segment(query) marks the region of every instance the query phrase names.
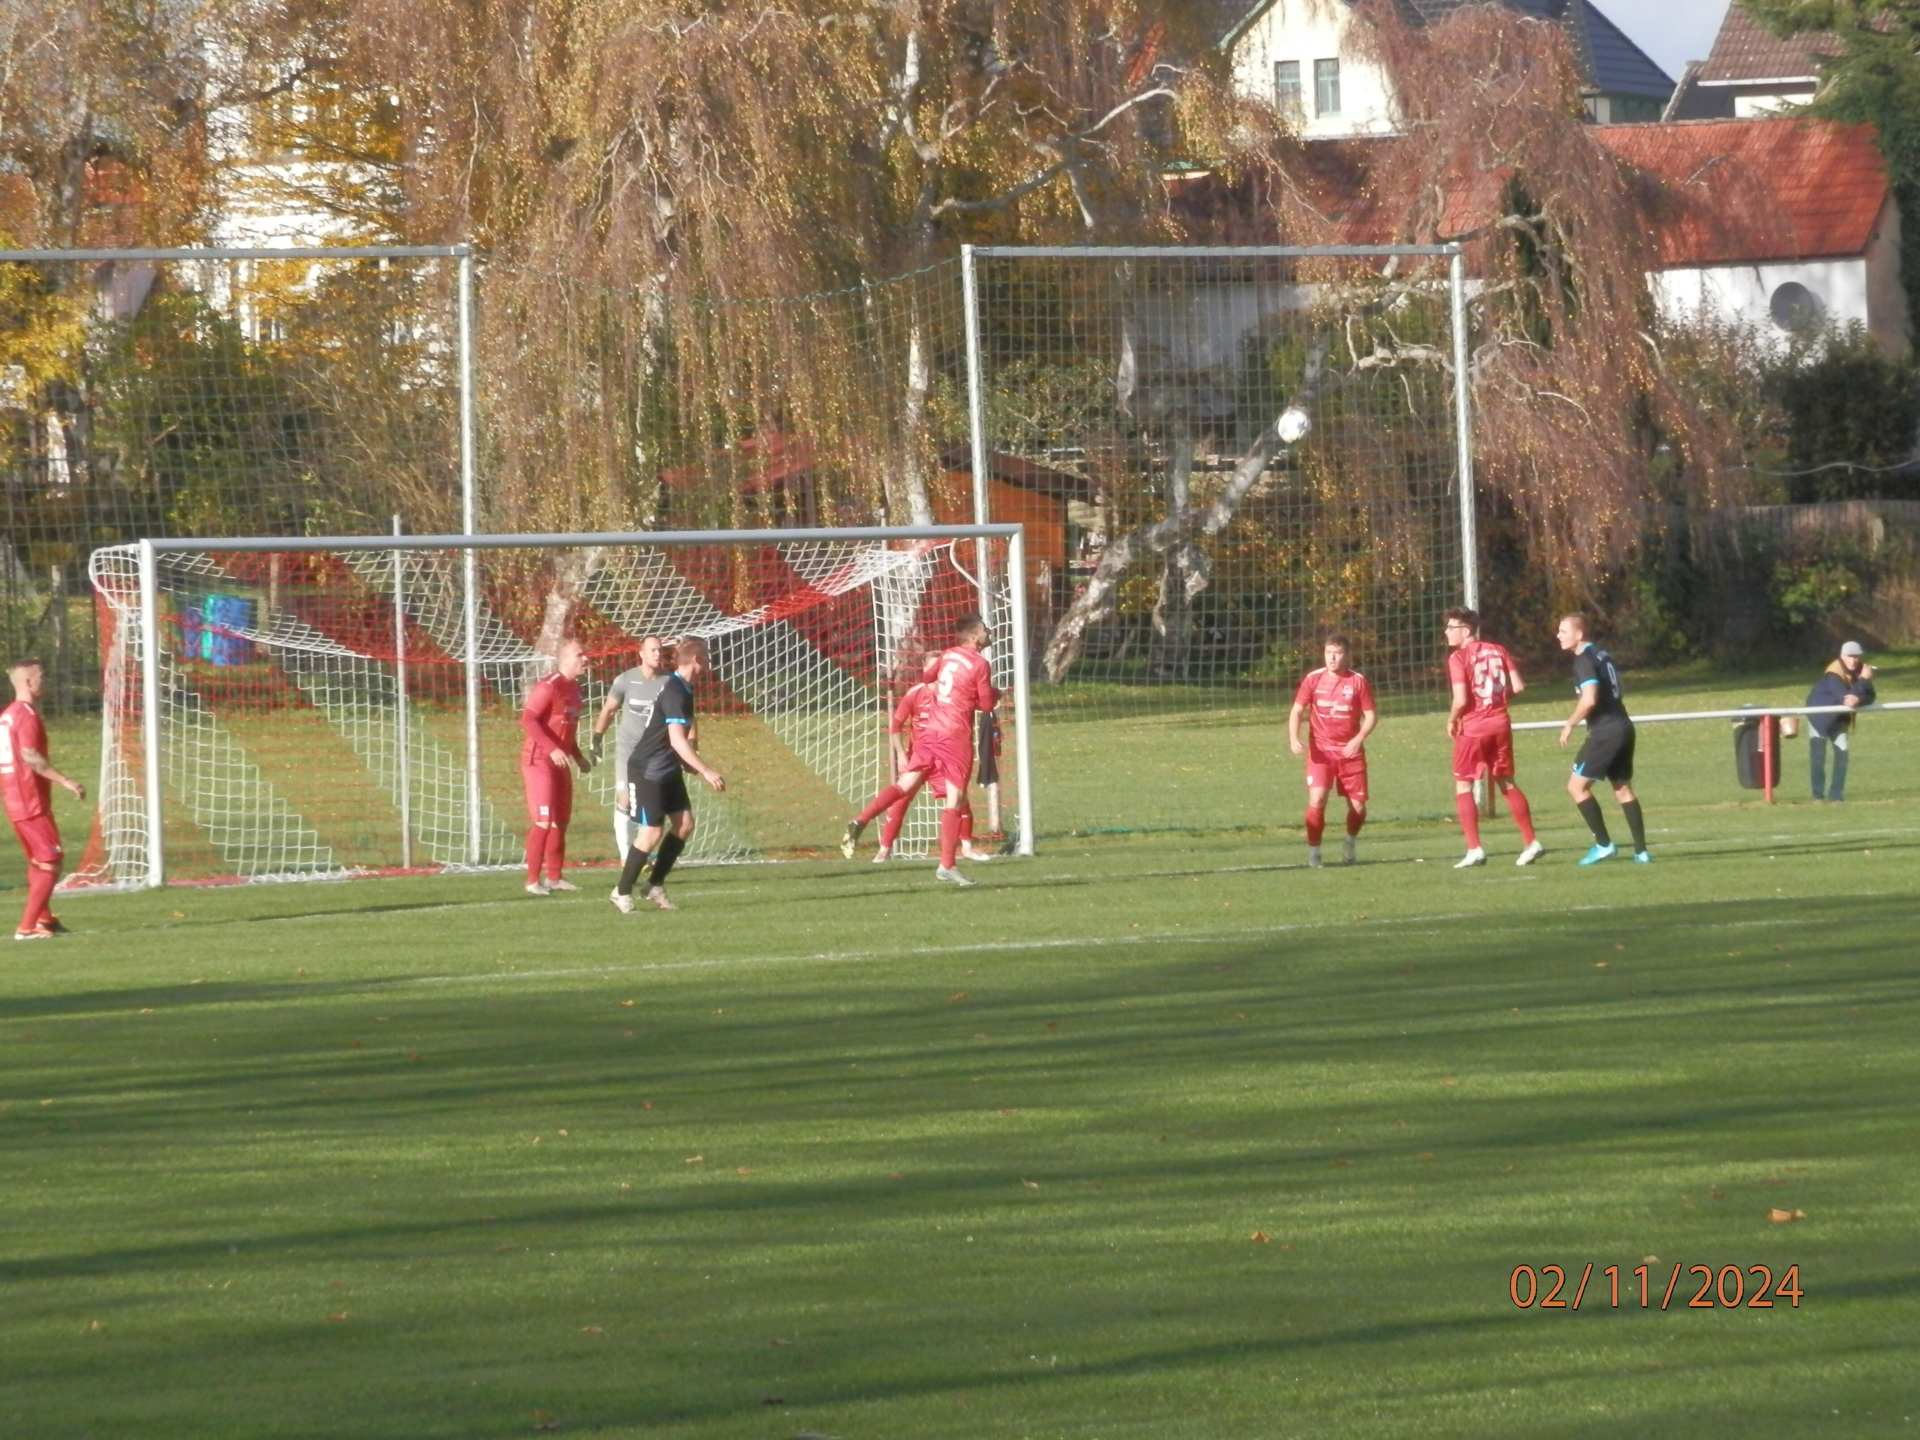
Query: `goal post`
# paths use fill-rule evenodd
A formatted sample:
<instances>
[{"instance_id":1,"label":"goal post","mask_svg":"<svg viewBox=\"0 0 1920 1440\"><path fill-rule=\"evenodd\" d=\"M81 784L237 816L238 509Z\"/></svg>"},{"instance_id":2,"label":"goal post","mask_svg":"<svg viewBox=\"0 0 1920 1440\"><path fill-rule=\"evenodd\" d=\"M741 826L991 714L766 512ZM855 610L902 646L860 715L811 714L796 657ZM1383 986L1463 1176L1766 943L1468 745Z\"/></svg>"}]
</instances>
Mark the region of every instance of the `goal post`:
<instances>
[{"instance_id":1,"label":"goal post","mask_svg":"<svg viewBox=\"0 0 1920 1440\"><path fill-rule=\"evenodd\" d=\"M1028 706L1027 558L1020 524L950 526L567 534L153 539L96 550L89 567L101 613L103 694L100 804L86 856L66 886L141 886L513 867L523 858L519 712L526 688L548 669L563 635L588 648L583 737L614 676L636 663L641 637L704 638L712 651L712 678L700 700L703 751L730 777L726 793L701 797L691 860L724 861L828 854L846 818L891 778L886 723L895 702L967 612L983 613L994 628L993 677L1005 696L1002 791L1010 851L1032 854L1034 833ZM604 759L577 786L568 851L573 862L615 859L604 812L618 780L611 734ZM910 814L899 851L923 854L939 834L934 802L924 797Z\"/></svg>"}]
</instances>

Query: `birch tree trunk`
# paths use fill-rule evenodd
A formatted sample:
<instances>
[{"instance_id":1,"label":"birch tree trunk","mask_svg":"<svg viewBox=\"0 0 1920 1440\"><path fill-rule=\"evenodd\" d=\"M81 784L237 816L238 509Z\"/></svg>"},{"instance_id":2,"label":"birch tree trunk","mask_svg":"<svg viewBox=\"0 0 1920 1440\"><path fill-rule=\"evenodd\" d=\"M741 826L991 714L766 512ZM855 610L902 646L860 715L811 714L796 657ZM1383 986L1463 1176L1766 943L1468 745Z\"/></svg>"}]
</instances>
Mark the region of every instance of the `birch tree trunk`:
<instances>
[{"instance_id":1,"label":"birch tree trunk","mask_svg":"<svg viewBox=\"0 0 1920 1440\"><path fill-rule=\"evenodd\" d=\"M1110 542L1086 588L1060 620L1049 640L1042 660L1050 683L1060 683L1083 652L1087 629L1115 612L1120 583L1135 565L1154 555L1166 555L1178 548L1198 549L1196 540L1215 536L1225 529L1273 459L1285 446L1278 429L1281 417L1288 409L1308 410L1324 383L1329 337L1317 337L1308 356L1301 387L1265 427L1238 464L1228 485L1208 505L1186 508ZM1188 602L1208 581L1203 568L1185 571L1188 584L1198 578L1198 586L1185 596Z\"/></svg>"}]
</instances>

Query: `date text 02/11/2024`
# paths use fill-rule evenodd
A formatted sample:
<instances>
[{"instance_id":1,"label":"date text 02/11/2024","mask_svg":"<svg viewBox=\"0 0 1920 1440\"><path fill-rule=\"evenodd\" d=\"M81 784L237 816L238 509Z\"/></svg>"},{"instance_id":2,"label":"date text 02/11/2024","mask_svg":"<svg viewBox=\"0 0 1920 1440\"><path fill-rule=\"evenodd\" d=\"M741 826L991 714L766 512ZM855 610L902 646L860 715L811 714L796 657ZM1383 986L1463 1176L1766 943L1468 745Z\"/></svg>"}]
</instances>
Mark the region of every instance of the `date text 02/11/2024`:
<instances>
[{"instance_id":1,"label":"date text 02/11/2024","mask_svg":"<svg viewBox=\"0 0 1920 1440\"><path fill-rule=\"evenodd\" d=\"M1608 1265L1601 1272L1609 1308L1621 1308L1621 1274L1627 1277L1627 1305L1632 1309L1637 1289L1638 1308L1667 1310L1673 1302L1682 1272L1701 1278L1698 1287L1683 1309L1771 1309L1776 1298L1798 1309L1803 1293L1798 1264L1789 1265L1776 1282L1772 1268L1764 1264L1715 1266L1675 1262L1657 1306L1651 1297L1659 1282L1646 1262L1624 1273L1620 1265ZM1517 1308L1578 1310L1586 1298L1589 1282L1594 1278L1595 1266L1589 1261L1580 1272L1570 1301L1564 1296L1570 1269L1557 1264L1516 1266L1510 1276L1509 1295ZM1759 1282L1749 1287L1749 1278Z\"/></svg>"}]
</instances>

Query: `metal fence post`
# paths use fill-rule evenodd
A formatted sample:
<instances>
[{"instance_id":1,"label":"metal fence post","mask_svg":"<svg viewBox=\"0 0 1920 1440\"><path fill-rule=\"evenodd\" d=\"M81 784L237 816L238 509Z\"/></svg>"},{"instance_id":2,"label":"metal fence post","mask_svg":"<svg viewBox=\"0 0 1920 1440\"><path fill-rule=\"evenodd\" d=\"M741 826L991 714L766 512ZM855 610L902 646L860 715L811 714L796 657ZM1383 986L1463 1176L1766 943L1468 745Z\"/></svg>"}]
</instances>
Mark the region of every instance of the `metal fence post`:
<instances>
[{"instance_id":1,"label":"metal fence post","mask_svg":"<svg viewBox=\"0 0 1920 1440\"><path fill-rule=\"evenodd\" d=\"M396 546L392 555L393 564L397 754L397 775L401 838L401 864L403 869L411 869L411 802L410 727L406 644L405 569L405 552ZM402 517L396 515L392 517L392 533L398 537L402 532Z\"/></svg>"},{"instance_id":2,"label":"metal fence post","mask_svg":"<svg viewBox=\"0 0 1920 1440\"><path fill-rule=\"evenodd\" d=\"M1477 611L1480 603L1477 551L1477 524L1473 464L1472 406L1470 366L1471 345L1467 329L1464 250L1457 244L1450 247L1449 269L1452 342L1455 389L1457 462L1462 558L1462 604Z\"/></svg>"},{"instance_id":3,"label":"metal fence post","mask_svg":"<svg viewBox=\"0 0 1920 1440\"><path fill-rule=\"evenodd\" d=\"M476 866L484 863L480 733L481 690L478 653L478 595L477 552L471 546L463 550L462 570L465 685L465 727L469 862ZM458 251L460 456L463 537L476 534L475 455L475 403L473 367L473 272L471 247L461 246Z\"/></svg>"}]
</instances>

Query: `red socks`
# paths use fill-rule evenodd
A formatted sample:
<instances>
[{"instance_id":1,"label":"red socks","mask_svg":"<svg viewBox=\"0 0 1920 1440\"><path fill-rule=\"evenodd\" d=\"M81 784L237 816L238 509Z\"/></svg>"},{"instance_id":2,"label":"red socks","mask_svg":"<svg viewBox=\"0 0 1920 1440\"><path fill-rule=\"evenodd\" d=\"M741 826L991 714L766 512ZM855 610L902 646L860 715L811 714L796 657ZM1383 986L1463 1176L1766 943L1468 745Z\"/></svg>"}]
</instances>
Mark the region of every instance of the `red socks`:
<instances>
[{"instance_id":1,"label":"red socks","mask_svg":"<svg viewBox=\"0 0 1920 1440\"><path fill-rule=\"evenodd\" d=\"M545 832L546 838L544 853L546 877L549 881L559 881L562 877L565 852L565 832L559 825L553 825Z\"/></svg>"},{"instance_id":2,"label":"red socks","mask_svg":"<svg viewBox=\"0 0 1920 1440\"><path fill-rule=\"evenodd\" d=\"M1309 807L1305 812L1305 821L1307 842L1310 847L1321 846L1325 820L1325 808L1321 807Z\"/></svg>"},{"instance_id":3,"label":"red socks","mask_svg":"<svg viewBox=\"0 0 1920 1440\"><path fill-rule=\"evenodd\" d=\"M963 843L970 845L974 837L974 819L969 800L963 800L959 807L962 818L961 839Z\"/></svg>"},{"instance_id":4,"label":"red socks","mask_svg":"<svg viewBox=\"0 0 1920 1440\"><path fill-rule=\"evenodd\" d=\"M1516 787L1510 787L1503 792L1509 809L1518 827L1523 843L1530 845L1536 842L1536 835L1531 818L1530 805L1523 793Z\"/></svg>"},{"instance_id":5,"label":"red socks","mask_svg":"<svg viewBox=\"0 0 1920 1440\"><path fill-rule=\"evenodd\" d=\"M881 846L890 851L897 840L910 806L910 799L903 799L895 803L887 812L880 838Z\"/></svg>"},{"instance_id":6,"label":"red socks","mask_svg":"<svg viewBox=\"0 0 1920 1440\"><path fill-rule=\"evenodd\" d=\"M27 898L19 930L24 932L33 930L36 926L51 919L50 898L58 878L56 871L29 864Z\"/></svg>"},{"instance_id":7,"label":"red socks","mask_svg":"<svg viewBox=\"0 0 1920 1440\"><path fill-rule=\"evenodd\" d=\"M546 848L550 827L533 826L527 833L525 845L526 877L529 884L538 882L541 878L541 867Z\"/></svg>"},{"instance_id":8,"label":"red socks","mask_svg":"<svg viewBox=\"0 0 1920 1440\"><path fill-rule=\"evenodd\" d=\"M898 802L908 797L898 785L889 785L878 794L856 818L859 825L864 826Z\"/></svg>"},{"instance_id":9,"label":"red socks","mask_svg":"<svg viewBox=\"0 0 1920 1440\"><path fill-rule=\"evenodd\" d=\"M1357 835L1363 826L1365 818L1364 812L1349 808L1346 815L1345 830L1349 837Z\"/></svg>"},{"instance_id":10,"label":"red socks","mask_svg":"<svg viewBox=\"0 0 1920 1440\"><path fill-rule=\"evenodd\" d=\"M1456 793L1456 811L1469 849L1481 849L1477 801L1472 791Z\"/></svg>"},{"instance_id":11,"label":"red socks","mask_svg":"<svg viewBox=\"0 0 1920 1440\"><path fill-rule=\"evenodd\" d=\"M956 807L943 807L941 814L941 866L950 870L955 864L961 838L963 819L961 810Z\"/></svg>"}]
</instances>

